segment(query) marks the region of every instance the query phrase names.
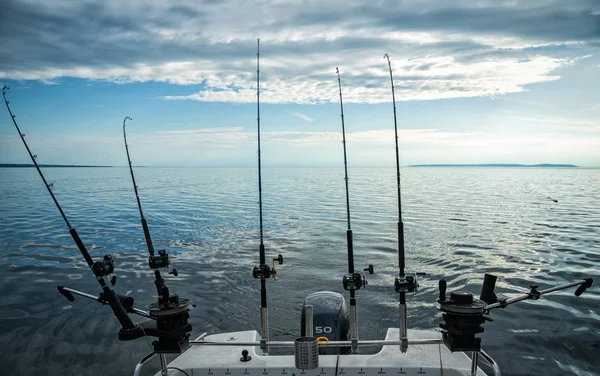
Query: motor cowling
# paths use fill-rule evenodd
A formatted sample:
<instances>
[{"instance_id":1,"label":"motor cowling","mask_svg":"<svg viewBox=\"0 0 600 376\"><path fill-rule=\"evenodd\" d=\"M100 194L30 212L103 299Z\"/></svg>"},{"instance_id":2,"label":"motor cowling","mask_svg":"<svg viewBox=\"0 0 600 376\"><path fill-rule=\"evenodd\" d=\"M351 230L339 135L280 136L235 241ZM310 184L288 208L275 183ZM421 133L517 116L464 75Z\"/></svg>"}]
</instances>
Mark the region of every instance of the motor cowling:
<instances>
[{"instance_id":1,"label":"motor cowling","mask_svg":"<svg viewBox=\"0 0 600 376\"><path fill-rule=\"evenodd\" d=\"M305 318L306 306L310 304L313 308L313 337L326 337L331 341L345 341L349 340L349 326L348 311L345 299L341 294L328 291L321 291L308 295L305 299L301 316L301 336L306 336ZM350 347L321 347L318 353L328 355L345 354L350 352Z\"/></svg>"}]
</instances>

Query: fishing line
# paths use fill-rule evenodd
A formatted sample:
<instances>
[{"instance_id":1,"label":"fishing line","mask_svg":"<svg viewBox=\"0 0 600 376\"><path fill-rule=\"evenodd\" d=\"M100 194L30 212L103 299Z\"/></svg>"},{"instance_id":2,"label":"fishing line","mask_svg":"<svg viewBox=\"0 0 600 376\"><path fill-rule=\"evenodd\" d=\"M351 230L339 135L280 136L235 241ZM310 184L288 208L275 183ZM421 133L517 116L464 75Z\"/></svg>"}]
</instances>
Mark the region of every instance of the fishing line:
<instances>
[{"instance_id":1,"label":"fishing line","mask_svg":"<svg viewBox=\"0 0 600 376\"><path fill-rule=\"evenodd\" d=\"M159 270L161 268L168 268L170 264L169 254L164 249L158 250L158 255L156 255L148 225L143 213L143 211L137 185L134 174L126 137L126 124L127 120L134 120L130 117L126 116L123 121L123 134L129 169L131 176L137 203L140 215L141 222L149 255L148 263L151 270L154 270L155 279L154 283L159 297L159 305L170 306L169 298L170 294L169 290L165 284L165 280L163 279ZM178 276L177 270L173 268L173 269L167 273Z\"/></svg>"},{"instance_id":2,"label":"fishing line","mask_svg":"<svg viewBox=\"0 0 600 376\"><path fill-rule=\"evenodd\" d=\"M259 257L259 265L265 265L266 261L265 249L263 237L263 221L262 198L261 160L261 149L260 126L260 39L257 39L257 119L257 140L258 148L257 152L258 166L258 179L259 201L259 218L260 234ZM261 334L263 339L268 340L269 338L267 302L266 284L266 280L263 275L261 279Z\"/></svg>"},{"instance_id":3,"label":"fishing line","mask_svg":"<svg viewBox=\"0 0 600 376\"><path fill-rule=\"evenodd\" d=\"M79 316L80 315L75 315L78 322L79 327L86 341L95 360L96 364L101 364L98 360L98 358L93 349L93 347L84 329L83 328L81 320ZM99 366L100 370L103 376L105 376L103 369L105 367Z\"/></svg>"},{"instance_id":4,"label":"fishing line","mask_svg":"<svg viewBox=\"0 0 600 376\"><path fill-rule=\"evenodd\" d=\"M167 371L169 369L173 369L178 371L182 373L187 376L189 376L189 374L183 370L179 368L175 367L166 367Z\"/></svg>"},{"instance_id":5,"label":"fishing line","mask_svg":"<svg viewBox=\"0 0 600 376\"><path fill-rule=\"evenodd\" d=\"M149 340L143 327L138 323L135 325L140 328L142 331L149 347L153 353L154 351L153 347Z\"/></svg>"},{"instance_id":6,"label":"fishing line","mask_svg":"<svg viewBox=\"0 0 600 376\"><path fill-rule=\"evenodd\" d=\"M395 140L396 171L397 183L398 209L398 214L399 218L398 223L398 245L399 267L399 275L404 277L405 263L405 249L404 232L402 216L401 199L401 185L400 174L399 151L399 147L398 142L399 138L398 133L395 95L395 91L391 63L389 55L386 53L383 57L387 59L389 68L392 93L393 105Z\"/></svg>"},{"instance_id":7,"label":"fishing line","mask_svg":"<svg viewBox=\"0 0 600 376\"><path fill-rule=\"evenodd\" d=\"M543 357L549 345L555 337L565 320L569 312L565 310L565 314L556 329L552 336L548 341L541 354L536 361L536 362L531 369L527 376L530 376L533 371L539 362Z\"/></svg>"},{"instance_id":8,"label":"fishing line","mask_svg":"<svg viewBox=\"0 0 600 376\"><path fill-rule=\"evenodd\" d=\"M136 183L129 152L126 135L126 120L133 120L130 116L125 116L123 123L123 132L124 140L128 162L130 172L133 184L138 207L141 219L143 229L147 245L150 256L154 256L155 251L148 227L147 222L144 216L140 199L138 191L138 187Z\"/></svg>"},{"instance_id":9,"label":"fishing line","mask_svg":"<svg viewBox=\"0 0 600 376\"><path fill-rule=\"evenodd\" d=\"M258 149L257 153L258 157L258 178L259 200L259 212L260 234L260 264L265 264L265 257L263 237L263 222L262 199L262 191L261 168L261 149L260 116L260 47L260 39L257 39L257 131Z\"/></svg>"},{"instance_id":10,"label":"fishing line","mask_svg":"<svg viewBox=\"0 0 600 376\"><path fill-rule=\"evenodd\" d=\"M352 237L351 220L350 212L349 191L349 181L347 169L347 153L346 149L345 126L343 108L343 101L340 75L338 66L336 70L338 81L340 102L341 116L342 132L343 140L342 140L344 156L345 182L346 198L347 220L347 233L348 255L348 266L350 274L354 273L354 268L353 245ZM354 298L354 292L355 291L351 290L351 297Z\"/></svg>"},{"instance_id":11,"label":"fishing line","mask_svg":"<svg viewBox=\"0 0 600 376\"><path fill-rule=\"evenodd\" d=\"M351 227L350 207L349 198L349 182L347 168L347 157L345 131L345 126L343 108L343 99L340 74L337 66L336 71L338 80L342 130L342 139L344 155L345 184L347 217L347 233L348 275L344 276L343 281L344 290L350 290L350 299L349 303L350 309L350 335L352 343L351 349L352 353L358 353L358 324L355 291L361 288L366 282L363 277L359 273L355 273L354 266L353 243L353 235ZM370 266L371 270L372 273L372 266Z\"/></svg>"},{"instance_id":12,"label":"fishing line","mask_svg":"<svg viewBox=\"0 0 600 376\"><path fill-rule=\"evenodd\" d=\"M389 55L386 53L383 57L387 59L389 69L393 104L395 143L396 171L397 186L398 206L398 221L397 225L398 235L398 259L399 275L395 280L394 285L395 289L399 294L399 337L402 342L400 348L403 353L407 351L408 345L406 293L416 291L418 284L415 277L411 276L405 276L405 250L404 227L402 218L401 197L401 188L400 171L397 118L395 96L395 89L393 79L393 74Z\"/></svg>"},{"instance_id":13,"label":"fishing line","mask_svg":"<svg viewBox=\"0 0 600 376\"><path fill-rule=\"evenodd\" d=\"M266 280L272 277L275 280L277 280L277 273L275 263L276 261L279 265L283 264L283 258L281 254L272 259L272 266L266 265L266 258L264 240L262 200L262 182L261 159L260 105L260 39L257 39L257 84L256 88L257 102L257 140L258 146L257 150L258 164L258 175L259 207L260 236L259 257L259 267L255 266L252 270L253 279L260 279L261 291L261 351L268 353L267 341L269 341L268 310L267 301Z\"/></svg>"},{"instance_id":14,"label":"fishing line","mask_svg":"<svg viewBox=\"0 0 600 376\"><path fill-rule=\"evenodd\" d=\"M134 325L120 301L117 295L105 282L104 277L111 275L114 269L114 264L111 255L105 255L103 261L94 262L94 261L79 236L75 228L71 226L62 208L58 202L52 190L52 185L47 182L36 160L37 156L32 153L25 139L25 134L22 133L15 119L16 117L10 109L9 102L6 98L6 92L9 88L3 85L2 94L4 101L13 123L38 173L42 179L55 204L67 226L70 234L88 265L94 274L103 291L104 298L121 324L123 330L127 331L133 329ZM113 283L116 281L114 275L110 282Z\"/></svg>"},{"instance_id":15,"label":"fishing line","mask_svg":"<svg viewBox=\"0 0 600 376\"><path fill-rule=\"evenodd\" d=\"M32 153L25 139L25 134L21 132L15 119L17 117L12 112L9 106L9 102L6 98L6 90L11 89L7 86L3 86L2 93L5 103L11 117L12 121L18 132L21 139L24 144L29 155L37 170L54 202L66 224L69 230L72 231L74 230L67 218L62 208L58 202L52 190L53 184L47 182L36 160L37 156ZM90 266L94 262L86 258L86 260Z\"/></svg>"}]
</instances>

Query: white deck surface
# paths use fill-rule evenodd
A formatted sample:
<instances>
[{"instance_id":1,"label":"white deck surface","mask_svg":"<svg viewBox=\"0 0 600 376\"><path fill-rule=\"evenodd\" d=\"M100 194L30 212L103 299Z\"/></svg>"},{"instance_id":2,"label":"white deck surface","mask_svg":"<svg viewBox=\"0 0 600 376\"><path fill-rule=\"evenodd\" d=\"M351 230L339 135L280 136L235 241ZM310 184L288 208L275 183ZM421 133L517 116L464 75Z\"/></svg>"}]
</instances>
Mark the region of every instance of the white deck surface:
<instances>
[{"instance_id":1,"label":"white deck surface","mask_svg":"<svg viewBox=\"0 0 600 376\"><path fill-rule=\"evenodd\" d=\"M407 352L402 354L397 346L384 346L377 354L361 355L320 355L319 360L319 368L311 370L300 370L295 367L295 359L293 355L279 355L263 356L259 347L239 346L218 346L194 345L170 363L168 367L177 367L187 372L189 376L337 376L469 376L471 361L463 352L452 353L443 345L410 345ZM260 335L255 331L243 331L206 336L203 340L211 342L245 342L260 341ZM436 339L442 335L437 331L408 330L408 339ZM398 340L399 328L389 328L386 336L386 340ZM243 349L248 351L252 359L246 363L239 360ZM181 372L169 368L169 375L184 376ZM485 376L484 372L479 370L477 376ZM159 371L156 375L161 376Z\"/></svg>"}]
</instances>

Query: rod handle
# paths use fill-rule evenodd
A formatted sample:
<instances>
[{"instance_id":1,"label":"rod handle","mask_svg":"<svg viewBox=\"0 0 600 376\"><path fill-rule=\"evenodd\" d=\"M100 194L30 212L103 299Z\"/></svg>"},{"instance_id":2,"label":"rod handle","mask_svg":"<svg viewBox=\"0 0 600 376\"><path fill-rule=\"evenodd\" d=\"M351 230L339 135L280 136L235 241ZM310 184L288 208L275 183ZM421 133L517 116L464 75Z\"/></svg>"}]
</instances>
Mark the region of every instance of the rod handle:
<instances>
[{"instance_id":1,"label":"rod handle","mask_svg":"<svg viewBox=\"0 0 600 376\"><path fill-rule=\"evenodd\" d=\"M142 218L141 221L145 238L148 248L149 252L151 256L154 255L155 250L154 249L152 241L147 222L145 218Z\"/></svg>"},{"instance_id":2,"label":"rod handle","mask_svg":"<svg viewBox=\"0 0 600 376\"><path fill-rule=\"evenodd\" d=\"M82 254L88 265L91 267L93 266L94 262L82 241L79 236L75 228L71 228L69 231L78 248Z\"/></svg>"},{"instance_id":3,"label":"rod handle","mask_svg":"<svg viewBox=\"0 0 600 376\"><path fill-rule=\"evenodd\" d=\"M134 298L130 296L127 296L119 294L115 292L112 293L118 298L118 300L123 307L126 311L130 311L133 308L134 304ZM98 298L97 300L101 303L104 304L110 304L110 302L105 292L102 292Z\"/></svg>"},{"instance_id":4,"label":"rod handle","mask_svg":"<svg viewBox=\"0 0 600 376\"><path fill-rule=\"evenodd\" d=\"M581 285L580 286L575 292L575 296L579 297L582 293L586 291L592 285L593 281L593 279L591 278L587 278L583 280L587 281Z\"/></svg>"},{"instance_id":5,"label":"rod handle","mask_svg":"<svg viewBox=\"0 0 600 376\"><path fill-rule=\"evenodd\" d=\"M76 299L75 298L72 293L64 289L64 286L57 286L57 290L64 296L66 297L68 301L72 302Z\"/></svg>"}]
</instances>

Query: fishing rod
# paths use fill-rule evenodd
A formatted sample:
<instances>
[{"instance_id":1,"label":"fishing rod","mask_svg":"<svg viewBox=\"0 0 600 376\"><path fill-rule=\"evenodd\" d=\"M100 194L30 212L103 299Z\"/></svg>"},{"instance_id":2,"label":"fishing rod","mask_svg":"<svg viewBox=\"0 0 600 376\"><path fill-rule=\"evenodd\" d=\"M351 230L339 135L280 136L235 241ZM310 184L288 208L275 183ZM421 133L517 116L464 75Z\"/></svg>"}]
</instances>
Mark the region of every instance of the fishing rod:
<instances>
[{"instance_id":1,"label":"fishing rod","mask_svg":"<svg viewBox=\"0 0 600 376\"><path fill-rule=\"evenodd\" d=\"M404 227L402 218L401 197L401 187L400 172L398 136L397 118L395 96L395 91L390 56L386 53L383 57L387 59L389 69L392 94L394 119L395 141L396 172L398 204L398 222L397 226L398 234L398 254L399 276L395 278L395 290L399 293L400 323L399 327L400 333L400 338L402 343L401 348L401 352L406 352L408 347L407 330L407 319L406 292L414 292L418 286L416 278L412 276L405 276L405 250Z\"/></svg>"},{"instance_id":2,"label":"fishing rod","mask_svg":"<svg viewBox=\"0 0 600 376\"><path fill-rule=\"evenodd\" d=\"M358 326L355 291L366 285L366 280L363 274L355 272L354 265L353 240L353 233L351 227L350 205L349 198L349 189L347 165L347 159L344 116L343 109L343 102L341 82L339 68L336 66L336 71L338 80L340 103L342 131L342 140L344 155L345 185L346 197L347 225L347 229L346 233L347 237L348 273L343 278L343 285L344 289L350 291L350 334L352 345L352 353L358 353ZM363 269L373 275L373 265L368 265L370 267Z\"/></svg>"},{"instance_id":3,"label":"fishing rod","mask_svg":"<svg viewBox=\"0 0 600 376\"><path fill-rule=\"evenodd\" d=\"M387 58L389 68L392 92L394 121L395 139L396 172L397 181L398 211L399 220L398 221L398 246L399 270L400 276L404 276L405 262L405 251L404 232L402 216L401 201L401 188L400 173L398 137L397 118L395 96L395 91L391 63L389 55L386 53L383 58Z\"/></svg>"},{"instance_id":4,"label":"fishing rod","mask_svg":"<svg viewBox=\"0 0 600 376\"><path fill-rule=\"evenodd\" d=\"M267 342L269 341L268 308L267 301L266 280L272 277L277 281L277 273L275 265L276 260L280 266L283 262L282 254L272 260L272 266L266 265L266 255L264 241L263 221L262 200L261 156L260 109L260 39L257 39L257 117L258 169L259 212L260 239L259 252L259 266L253 268L253 278L260 279L261 305L261 350L268 352Z\"/></svg>"},{"instance_id":5,"label":"fishing rod","mask_svg":"<svg viewBox=\"0 0 600 376\"><path fill-rule=\"evenodd\" d=\"M25 139L25 134L22 133L15 119L16 115L13 114L6 96L7 86L3 86L2 91L3 98L14 125L36 169L68 228L70 234L77 246L80 252L96 278L102 289L102 294L97 300L104 304L108 304L119 321L121 325L120 335L131 335L138 330L136 326L128 315L124 305L131 309L132 305L131 298L120 295L114 292L106 282L104 278L112 275L114 268L114 262L111 255L105 255L102 261L94 261L78 234L76 230L71 224L59 203L52 190L53 184L48 183L39 166L36 160L37 156L32 153ZM113 286L116 282L116 276L109 279ZM61 290L62 285L58 287L59 291L64 294Z\"/></svg>"},{"instance_id":6,"label":"fishing rod","mask_svg":"<svg viewBox=\"0 0 600 376\"><path fill-rule=\"evenodd\" d=\"M142 225L149 254L149 265L150 269L154 270L155 278L155 284L159 297L159 301L163 306L168 307L169 305L169 289L167 288L159 270L161 268L167 268L170 264L169 256L165 250L158 250L158 255L156 255L148 225L143 213L141 202L139 197L138 188L136 183L129 151L128 148L126 132L126 120L133 120L130 116L125 116L123 123L123 134L128 163L133 185L139 211ZM177 269L173 269L168 273L178 277Z\"/></svg>"},{"instance_id":7,"label":"fishing rod","mask_svg":"<svg viewBox=\"0 0 600 376\"><path fill-rule=\"evenodd\" d=\"M47 182L36 160L37 156L32 153L25 139L25 135L20 129L10 108L6 95L7 86L3 86L2 91L3 98L14 125L31 159L69 230L70 234L101 287L102 292L97 296L63 286L57 286L57 290L67 299L71 302L75 300L75 295L94 300L105 305L109 305L121 326L118 335L119 340L126 341L133 340L145 336L151 336L159 338L152 343L153 351L160 355L162 374L167 375L166 353L180 353L189 342L189 337L192 327L188 322L190 301L186 299L181 299L175 294L167 295L168 305L162 304L160 300L156 303L148 305L148 311L146 311L133 307L134 301L132 297L118 294L107 284L103 277L110 277L114 270L114 262L111 255L105 255L102 261L94 261L79 236L76 230L70 223L52 190L52 184ZM137 314L151 319L138 323L133 323L127 312ZM116 277L112 276L109 280L111 285L116 284Z\"/></svg>"}]
</instances>

